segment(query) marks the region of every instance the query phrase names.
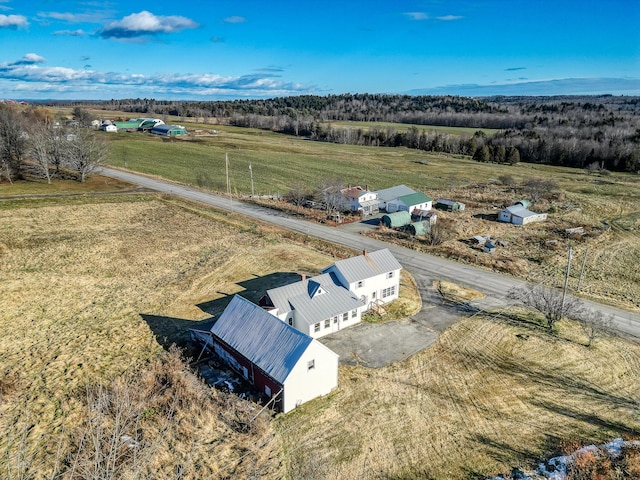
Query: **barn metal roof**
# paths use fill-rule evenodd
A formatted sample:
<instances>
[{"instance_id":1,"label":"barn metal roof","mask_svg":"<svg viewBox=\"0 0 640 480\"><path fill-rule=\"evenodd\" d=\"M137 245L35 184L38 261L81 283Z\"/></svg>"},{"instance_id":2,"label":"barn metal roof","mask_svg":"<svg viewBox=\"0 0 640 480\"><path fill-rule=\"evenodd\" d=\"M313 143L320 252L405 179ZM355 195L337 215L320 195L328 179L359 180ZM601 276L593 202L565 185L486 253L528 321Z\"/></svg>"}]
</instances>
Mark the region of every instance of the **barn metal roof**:
<instances>
[{"instance_id":1,"label":"barn metal roof","mask_svg":"<svg viewBox=\"0 0 640 480\"><path fill-rule=\"evenodd\" d=\"M330 274L325 274L266 291L276 309L283 313L295 310L296 318L310 325L314 324L365 305L363 302L347 289L337 284Z\"/></svg>"},{"instance_id":2,"label":"barn metal roof","mask_svg":"<svg viewBox=\"0 0 640 480\"><path fill-rule=\"evenodd\" d=\"M433 200L422 192L416 192L411 194L404 195L397 198L408 206L419 205L417 204L426 203Z\"/></svg>"},{"instance_id":3,"label":"barn metal roof","mask_svg":"<svg viewBox=\"0 0 640 480\"><path fill-rule=\"evenodd\" d=\"M516 216L521 218L525 218L536 215L539 215L539 213L533 212L527 209L521 205L517 204L506 208L505 210L509 211L512 216Z\"/></svg>"},{"instance_id":4,"label":"barn metal roof","mask_svg":"<svg viewBox=\"0 0 640 480\"><path fill-rule=\"evenodd\" d=\"M403 267L400 264L388 249L384 249L339 261L323 270L323 273L328 273L334 269L340 272L347 282L352 283L395 270L399 270Z\"/></svg>"},{"instance_id":5,"label":"barn metal roof","mask_svg":"<svg viewBox=\"0 0 640 480\"><path fill-rule=\"evenodd\" d=\"M415 193L414 190L404 185L401 185L393 187L376 191L379 199L385 202L390 201L404 195Z\"/></svg>"},{"instance_id":6,"label":"barn metal roof","mask_svg":"<svg viewBox=\"0 0 640 480\"><path fill-rule=\"evenodd\" d=\"M307 335L293 328L246 299L236 295L212 327L211 332L225 343L237 351L279 383L283 383L313 339Z\"/></svg>"}]
</instances>

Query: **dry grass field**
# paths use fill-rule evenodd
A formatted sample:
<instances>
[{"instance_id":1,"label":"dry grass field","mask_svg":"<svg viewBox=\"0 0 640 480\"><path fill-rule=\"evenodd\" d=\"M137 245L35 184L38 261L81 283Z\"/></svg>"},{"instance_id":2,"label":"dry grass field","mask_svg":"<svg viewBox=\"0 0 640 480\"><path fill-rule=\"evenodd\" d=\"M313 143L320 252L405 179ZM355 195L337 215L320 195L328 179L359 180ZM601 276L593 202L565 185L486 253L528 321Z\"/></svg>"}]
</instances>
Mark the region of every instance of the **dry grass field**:
<instances>
[{"instance_id":1,"label":"dry grass field","mask_svg":"<svg viewBox=\"0 0 640 480\"><path fill-rule=\"evenodd\" d=\"M272 422L262 417L248 429L243 428L252 415L251 404L204 387L173 353L164 353L172 343L184 344L187 329L222 309L228 296L239 292L253 300L285 275L314 274L344 252L327 245L232 215L156 195L126 194L0 200L0 329L0 476L11 478L53 478L79 465L87 471L92 452L74 455L100 424L103 432L119 432L115 414L125 406L142 452L123 466L155 478L473 478L478 473L497 473L517 464L526 465L550 452L562 438L600 439L637 433L640 428L638 413L640 350L638 345L614 338L599 339L591 349L584 346L579 331L570 324L559 324L559 336L551 336L538 326L505 317L464 319L445 332L433 347L402 362L377 370L355 367L340 367L340 389ZM130 402L119 408L117 398Z\"/></svg>"},{"instance_id":2,"label":"dry grass field","mask_svg":"<svg viewBox=\"0 0 640 480\"><path fill-rule=\"evenodd\" d=\"M0 452L0 476L13 472L10 478L48 478L55 470L54 459L70 461L56 454L61 445L67 455L78 440L78 428L83 422L88 387L98 384L110 389L125 376L147 393L145 412L158 410L159 386L148 379L159 376L158 354L173 342L184 343L187 328L210 316L196 305L214 305L226 296L244 290L240 283L252 280L253 296L266 285L262 277L273 272L298 272L315 273L332 258L312 248L284 238L279 232L197 207L152 196L124 195L49 198L0 201L0 312ZM220 419L223 410L242 412L242 408L215 394L204 394L188 380L177 392L190 405L176 410L176 422L170 430L160 422L149 420L140 429L150 438L160 435L154 449L155 462L146 467L157 472L153 478L174 478L174 469L180 466L187 478L212 478L222 473L247 473L250 467L279 477L279 459L271 456L272 444L263 450L264 456L234 471L242 452L273 434L268 424L251 435L235 431ZM17 477L22 464L30 464L33 476ZM175 409L160 401L164 409ZM174 373L179 379L188 374Z\"/></svg>"},{"instance_id":3,"label":"dry grass field","mask_svg":"<svg viewBox=\"0 0 640 480\"><path fill-rule=\"evenodd\" d=\"M609 337L588 349L575 325L565 323L559 336L551 336L542 329L504 317L477 316L462 320L447 330L432 347L402 362L377 370L360 367L342 367L340 374L340 390L329 397L306 405L276 421L292 477L303 479L475 479L510 471L515 466L532 468L568 438L586 442L606 440L614 436L634 436L640 431L640 345Z\"/></svg>"}]
</instances>

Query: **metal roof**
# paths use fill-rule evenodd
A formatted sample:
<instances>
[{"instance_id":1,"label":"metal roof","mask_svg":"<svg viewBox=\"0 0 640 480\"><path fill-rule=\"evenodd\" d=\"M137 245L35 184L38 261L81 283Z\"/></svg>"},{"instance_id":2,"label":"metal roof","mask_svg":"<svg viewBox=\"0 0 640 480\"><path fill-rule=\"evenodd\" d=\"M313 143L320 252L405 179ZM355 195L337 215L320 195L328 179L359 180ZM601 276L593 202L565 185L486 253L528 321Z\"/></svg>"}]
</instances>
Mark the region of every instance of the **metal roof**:
<instances>
[{"instance_id":1,"label":"metal roof","mask_svg":"<svg viewBox=\"0 0 640 480\"><path fill-rule=\"evenodd\" d=\"M330 274L325 274L266 291L273 304L281 313L296 311L296 319L311 325L357 308L364 306L363 302L347 289L337 283Z\"/></svg>"},{"instance_id":2,"label":"metal roof","mask_svg":"<svg viewBox=\"0 0 640 480\"><path fill-rule=\"evenodd\" d=\"M509 211L510 212L512 216L516 216L521 218L525 218L536 215L539 215L539 213L533 212L525 208L524 206L518 204L506 208L505 210Z\"/></svg>"},{"instance_id":3,"label":"metal roof","mask_svg":"<svg viewBox=\"0 0 640 480\"><path fill-rule=\"evenodd\" d=\"M416 192L414 190L404 185L397 186L381 190L378 190L374 193L377 193L379 199L385 202L395 199L401 196L411 194Z\"/></svg>"},{"instance_id":4,"label":"metal roof","mask_svg":"<svg viewBox=\"0 0 640 480\"><path fill-rule=\"evenodd\" d=\"M212 327L211 332L225 343L237 351L279 383L283 383L313 339L307 335L293 328L246 299L236 295Z\"/></svg>"},{"instance_id":5,"label":"metal roof","mask_svg":"<svg viewBox=\"0 0 640 480\"><path fill-rule=\"evenodd\" d=\"M154 131L158 131L167 132L171 130L176 129L183 131L186 131L185 127L177 125L159 124L155 125L152 129L152 134L153 132Z\"/></svg>"},{"instance_id":6,"label":"metal roof","mask_svg":"<svg viewBox=\"0 0 640 480\"><path fill-rule=\"evenodd\" d=\"M399 270L403 267L400 264L388 249L384 249L343 260L338 261L323 270L324 274L334 269L340 272L347 282L352 283L395 270Z\"/></svg>"},{"instance_id":7,"label":"metal roof","mask_svg":"<svg viewBox=\"0 0 640 480\"><path fill-rule=\"evenodd\" d=\"M422 203L426 203L433 200L422 192L416 192L411 194L404 195L397 198L408 206L417 205Z\"/></svg>"}]
</instances>

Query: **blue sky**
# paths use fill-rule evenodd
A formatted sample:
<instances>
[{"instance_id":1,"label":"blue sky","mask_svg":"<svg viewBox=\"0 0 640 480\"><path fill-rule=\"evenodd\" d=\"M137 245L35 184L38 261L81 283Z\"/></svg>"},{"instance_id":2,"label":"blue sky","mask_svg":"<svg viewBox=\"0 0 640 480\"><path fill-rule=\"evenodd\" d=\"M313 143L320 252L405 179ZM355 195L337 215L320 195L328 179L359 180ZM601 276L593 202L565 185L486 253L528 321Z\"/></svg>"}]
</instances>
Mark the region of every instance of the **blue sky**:
<instances>
[{"instance_id":1,"label":"blue sky","mask_svg":"<svg viewBox=\"0 0 640 480\"><path fill-rule=\"evenodd\" d=\"M446 94L472 96L495 95L619 94L640 95L640 0L526 0L323 1L315 2L197 0L142 2L134 1L0 0L0 98L43 99L103 99L137 97L144 98L206 100L271 97L306 94L375 93Z\"/></svg>"}]
</instances>

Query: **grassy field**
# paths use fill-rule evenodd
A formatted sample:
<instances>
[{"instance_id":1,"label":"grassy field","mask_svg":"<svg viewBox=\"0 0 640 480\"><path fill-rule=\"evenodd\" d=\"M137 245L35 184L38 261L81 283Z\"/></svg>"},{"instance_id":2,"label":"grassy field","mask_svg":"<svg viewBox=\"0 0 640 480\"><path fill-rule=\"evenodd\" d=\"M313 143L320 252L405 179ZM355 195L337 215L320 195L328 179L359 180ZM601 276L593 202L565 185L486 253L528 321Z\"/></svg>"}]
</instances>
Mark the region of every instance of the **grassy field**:
<instances>
[{"instance_id":1,"label":"grassy field","mask_svg":"<svg viewBox=\"0 0 640 480\"><path fill-rule=\"evenodd\" d=\"M339 391L329 397L307 405L276 421L294 478L334 479L349 478L456 479L475 479L510 471L512 467L531 468L570 437L586 441L603 441L615 436L636 436L640 428L638 413L640 345L613 338L604 340L592 349L585 347L575 325L563 323L561 336L551 336L542 330L506 317L476 316L459 322L447 330L432 347L390 367L374 370L358 367L341 367Z\"/></svg>"},{"instance_id":2,"label":"grassy field","mask_svg":"<svg viewBox=\"0 0 640 480\"><path fill-rule=\"evenodd\" d=\"M254 301L283 274L316 273L344 251L238 217L157 195L123 194L0 200L0 280L2 285L0 329L0 472L20 472L20 464L33 467L20 478L50 478L58 460L78 446L80 426L90 424L87 414L88 390L91 385L105 385L115 397L138 391L142 439L162 439L147 445L150 461L143 466L157 478L173 478L179 465L184 478L242 477L281 478L473 478L477 474L504 472L514 465L527 465L553 450L561 439L597 440L638 433L640 426L638 414L640 346L615 338L602 339L589 349L574 324L560 323L558 336L551 336L537 325L520 321L521 316L477 317L463 320L445 332L433 347L397 364L377 370L341 366L339 390L247 433L234 429L243 407L201 385L171 357L158 361L159 355L173 343L184 344L187 329L222 309L230 294L241 293Z\"/></svg>"},{"instance_id":3,"label":"grassy field","mask_svg":"<svg viewBox=\"0 0 640 480\"><path fill-rule=\"evenodd\" d=\"M240 282L249 282L254 290L244 293L254 300L268 284L261 276L275 272L317 273L332 257L281 234L226 215L153 196L128 194L0 201L0 280L2 287L0 298L0 403L0 473L24 463L19 450L24 446L30 465L41 472L33 478L50 475L59 441L65 448L73 444L85 409L87 387L94 384L109 385L115 380L154 363L160 352L174 342L183 344L187 337L187 328L210 316L197 305L207 305L212 312L232 293L246 291ZM194 393L202 412L182 409L177 423L180 442L167 440L157 447L156 456L169 464L155 463L149 467L158 469L153 478L174 478L176 464L191 473L185 478L198 478L194 471L210 479L228 465L235 468L243 452L273 435L269 426L252 436L235 432L219 419L218 410L231 407L218 397L208 399ZM277 478L279 460L271 458L263 466Z\"/></svg>"},{"instance_id":4,"label":"grassy field","mask_svg":"<svg viewBox=\"0 0 640 480\"><path fill-rule=\"evenodd\" d=\"M453 127L433 125L417 125L399 123L385 122L373 122L341 121L327 121L324 125L339 128L361 129L365 131L374 128L381 129L385 129L389 128L394 129L399 132L405 132L412 127L416 127L419 131L434 132L451 135L462 136L473 136L474 132L481 131L489 136L497 132L498 129L463 127Z\"/></svg>"}]
</instances>

